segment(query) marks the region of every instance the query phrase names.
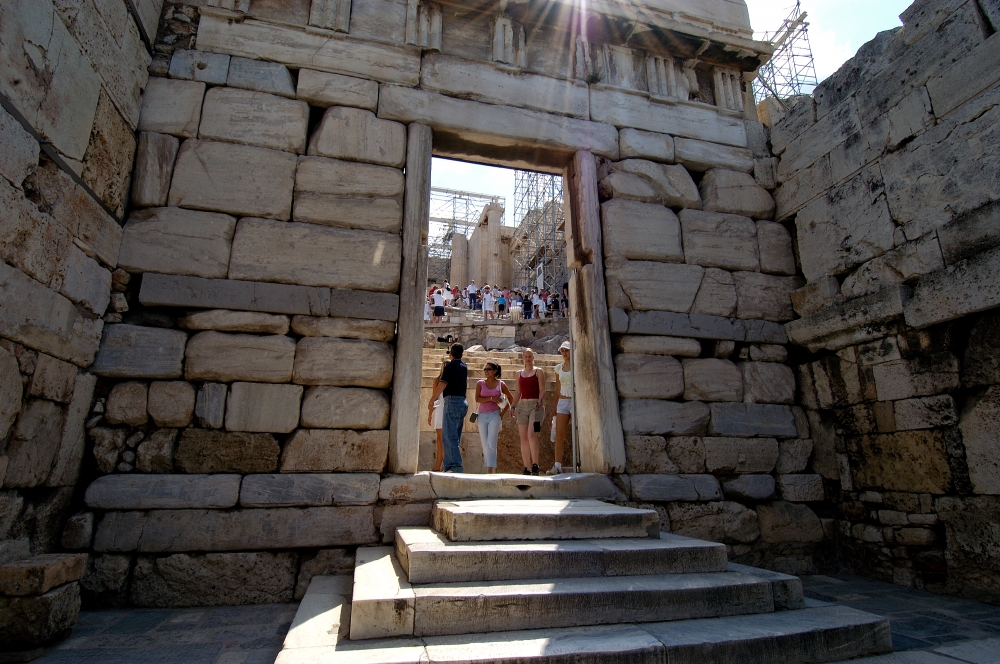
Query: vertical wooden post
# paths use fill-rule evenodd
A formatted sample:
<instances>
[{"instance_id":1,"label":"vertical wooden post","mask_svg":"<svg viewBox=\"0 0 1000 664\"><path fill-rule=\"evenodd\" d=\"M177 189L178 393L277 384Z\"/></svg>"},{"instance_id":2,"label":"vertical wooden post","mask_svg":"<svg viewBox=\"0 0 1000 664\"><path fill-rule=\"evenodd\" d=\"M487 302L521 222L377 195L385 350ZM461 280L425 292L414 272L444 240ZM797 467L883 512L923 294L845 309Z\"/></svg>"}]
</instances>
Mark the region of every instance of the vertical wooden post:
<instances>
[{"instance_id":1,"label":"vertical wooden post","mask_svg":"<svg viewBox=\"0 0 1000 664\"><path fill-rule=\"evenodd\" d=\"M603 262L602 234L597 185L596 160L590 152L581 151L576 153L564 173L564 189L566 201L569 266L576 271L570 281L571 321L574 349L574 378L575 392L574 415L577 419L581 471L605 473L625 470L625 451L611 346Z\"/></svg>"},{"instance_id":2,"label":"vertical wooden post","mask_svg":"<svg viewBox=\"0 0 1000 664\"><path fill-rule=\"evenodd\" d=\"M420 395L422 368L424 291L426 279L428 250L426 245L428 232L431 165L432 131L427 125L409 124L408 137L402 234L402 252L399 311L393 377L389 448L389 472L409 475L417 471L419 451L419 437Z\"/></svg>"}]
</instances>

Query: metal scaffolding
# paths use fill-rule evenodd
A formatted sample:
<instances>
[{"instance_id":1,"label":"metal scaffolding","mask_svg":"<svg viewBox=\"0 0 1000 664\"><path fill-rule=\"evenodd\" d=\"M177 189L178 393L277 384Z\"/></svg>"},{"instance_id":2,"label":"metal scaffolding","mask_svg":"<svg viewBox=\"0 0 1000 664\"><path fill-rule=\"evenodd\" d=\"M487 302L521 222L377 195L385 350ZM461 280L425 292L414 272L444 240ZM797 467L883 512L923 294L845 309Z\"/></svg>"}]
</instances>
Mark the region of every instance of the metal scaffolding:
<instances>
[{"instance_id":1,"label":"metal scaffolding","mask_svg":"<svg viewBox=\"0 0 1000 664\"><path fill-rule=\"evenodd\" d=\"M511 246L511 253L513 260L513 287L542 288L559 293L568 279L565 256L563 191L562 177L527 171L515 171L515 180L513 217L516 228Z\"/></svg>"},{"instance_id":2,"label":"metal scaffolding","mask_svg":"<svg viewBox=\"0 0 1000 664\"><path fill-rule=\"evenodd\" d=\"M763 40L770 42L776 49L770 61L761 66L753 85L755 98L758 103L769 97L775 97L780 100L797 95L811 94L818 82L808 31L807 13L801 11L801 3L797 1L780 28L774 32L764 33Z\"/></svg>"},{"instance_id":3,"label":"metal scaffolding","mask_svg":"<svg viewBox=\"0 0 1000 664\"><path fill-rule=\"evenodd\" d=\"M431 188L428 248L428 278L430 282L443 283L449 278L452 238L456 232L470 237L478 222L484 208L491 203L498 203L505 206L505 197L439 188Z\"/></svg>"}]
</instances>

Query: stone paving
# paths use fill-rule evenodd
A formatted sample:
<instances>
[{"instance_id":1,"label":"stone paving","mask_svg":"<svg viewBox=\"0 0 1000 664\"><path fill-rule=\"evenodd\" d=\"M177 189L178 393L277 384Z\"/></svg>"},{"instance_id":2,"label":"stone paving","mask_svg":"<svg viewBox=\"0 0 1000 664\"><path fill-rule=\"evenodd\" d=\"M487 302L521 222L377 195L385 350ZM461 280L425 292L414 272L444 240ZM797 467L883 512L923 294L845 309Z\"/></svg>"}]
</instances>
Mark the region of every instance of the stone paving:
<instances>
[{"instance_id":1,"label":"stone paving","mask_svg":"<svg viewBox=\"0 0 1000 664\"><path fill-rule=\"evenodd\" d=\"M69 639L36 661L40 664L175 664L271 664L281 648L282 641L293 618L297 604L179 609L138 609L83 611ZM941 596L844 574L803 577L806 598L844 605L890 617L895 655L862 660L871 664L1000 664L1000 607L959 598Z\"/></svg>"}]
</instances>

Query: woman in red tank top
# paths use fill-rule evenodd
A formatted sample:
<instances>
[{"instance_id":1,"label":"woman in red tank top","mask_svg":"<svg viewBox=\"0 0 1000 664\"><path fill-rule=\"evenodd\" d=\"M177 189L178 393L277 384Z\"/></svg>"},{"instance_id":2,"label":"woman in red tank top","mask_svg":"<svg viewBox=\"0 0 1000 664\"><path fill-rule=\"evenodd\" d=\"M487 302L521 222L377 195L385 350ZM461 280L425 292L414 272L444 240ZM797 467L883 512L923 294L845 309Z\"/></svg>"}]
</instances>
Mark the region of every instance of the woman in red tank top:
<instances>
[{"instance_id":1,"label":"woman in red tank top","mask_svg":"<svg viewBox=\"0 0 1000 664\"><path fill-rule=\"evenodd\" d=\"M518 372L518 380L512 403L512 414L516 419L520 439L522 459L524 466L523 475L538 475L539 448L536 431L533 424L542 420L542 413L545 396L546 375L543 369L534 367L534 352L526 348L523 353L524 369Z\"/></svg>"}]
</instances>

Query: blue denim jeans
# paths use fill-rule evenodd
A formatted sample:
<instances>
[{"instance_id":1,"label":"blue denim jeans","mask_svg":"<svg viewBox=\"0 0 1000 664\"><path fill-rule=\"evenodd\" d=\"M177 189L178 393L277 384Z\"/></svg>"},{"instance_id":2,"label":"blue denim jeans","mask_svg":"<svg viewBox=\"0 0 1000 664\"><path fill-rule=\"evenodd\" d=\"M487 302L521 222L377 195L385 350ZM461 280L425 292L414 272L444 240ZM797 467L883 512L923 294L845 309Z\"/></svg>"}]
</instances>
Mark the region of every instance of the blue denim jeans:
<instances>
[{"instance_id":1,"label":"blue denim jeans","mask_svg":"<svg viewBox=\"0 0 1000 664\"><path fill-rule=\"evenodd\" d=\"M501 426L501 416L500 411L488 411L490 412L480 413L477 421L484 459L484 466L487 468L496 468L497 464L497 450L498 438Z\"/></svg>"},{"instance_id":2,"label":"blue denim jeans","mask_svg":"<svg viewBox=\"0 0 1000 664\"><path fill-rule=\"evenodd\" d=\"M468 402L464 396L446 396L444 400L444 407L442 433L444 456L442 470L446 472L455 472L460 473L464 472L460 447L464 422L468 409Z\"/></svg>"}]
</instances>

